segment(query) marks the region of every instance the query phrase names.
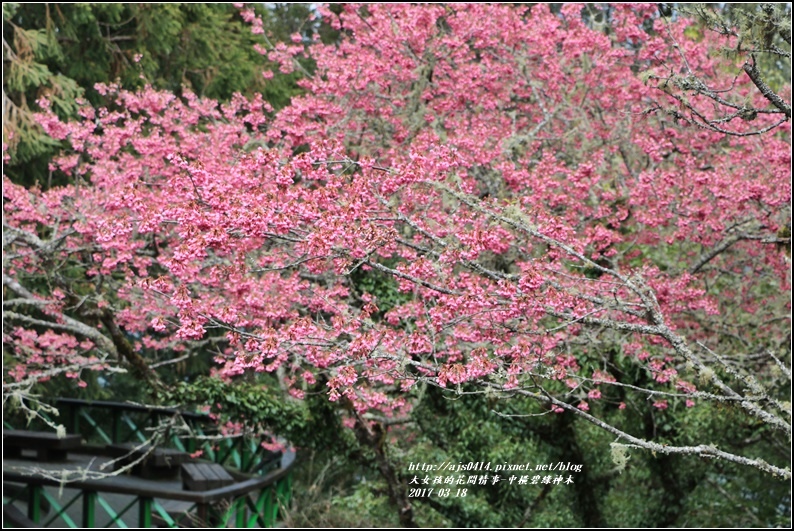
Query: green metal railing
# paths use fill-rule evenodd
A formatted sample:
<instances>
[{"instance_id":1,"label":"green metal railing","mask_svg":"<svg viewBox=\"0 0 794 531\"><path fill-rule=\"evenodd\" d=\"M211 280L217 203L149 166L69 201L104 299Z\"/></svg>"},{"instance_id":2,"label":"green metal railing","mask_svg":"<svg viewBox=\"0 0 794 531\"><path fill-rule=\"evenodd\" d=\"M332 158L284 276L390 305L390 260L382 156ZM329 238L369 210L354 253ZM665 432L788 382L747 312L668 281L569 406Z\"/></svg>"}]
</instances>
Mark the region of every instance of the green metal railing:
<instances>
[{"instance_id":1,"label":"green metal railing","mask_svg":"<svg viewBox=\"0 0 794 531\"><path fill-rule=\"evenodd\" d=\"M265 473L268 469L267 464L276 464L276 454L264 448L254 439L243 437L227 437L213 441L205 438L219 435L214 422L209 415L180 411L168 408L160 408L115 402L95 401L91 402L75 399L60 399L55 403L61 413L60 418L69 432L81 434L88 443L113 444L131 442L145 442L152 430L166 418L179 415L195 436L187 438L176 434L170 435L162 445L190 453L202 450L202 457L219 464L232 467L243 472Z\"/></svg>"},{"instance_id":2,"label":"green metal railing","mask_svg":"<svg viewBox=\"0 0 794 531\"><path fill-rule=\"evenodd\" d=\"M69 482L65 486L51 477L3 470L4 486L17 485L16 491L4 489L4 525L15 522L6 516L5 506L16 504L26 506L27 522L16 526L52 526L73 528L114 527L229 527L275 527L279 514L279 508L287 506L291 493L291 470L296 455L292 452L276 454L265 449L256 441L242 437L215 439L203 439L218 434L215 424L209 415L123 403L69 399L59 399L56 403L60 413L59 422L64 424L69 432L81 434L94 451L104 445L147 441L151 433L166 418L180 416L194 436L188 437L168 433L161 446L169 446L185 452L203 451L202 458L235 469L236 482L229 486L208 491L192 492L176 488L131 486L124 476L110 476L105 478ZM179 510L168 509L165 502L182 504ZM52 495L56 488L64 491L64 496Z\"/></svg>"},{"instance_id":3,"label":"green metal railing","mask_svg":"<svg viewBox=\"0 0 794 531\"><path fill-rule=\"evenodd\" d=\"M76 491L64 500L52 495L46 487L57 488L61 485L57 480L41 476L4 472L4 482L20 483L25 486L14 495L4 496L4 505L21 501L27 505L27 518L39 527L55 526L72 528L117 527L123 528L182 527L227 527L231 524L238 528L275 527L281 506L285 507L290 498L291 484L289 468L281 468L265 476L256 477L225 487L203 492L193 492L164 487L148 487L144 489L123 484L124 478L112 477L104 479L70 482L67 489ZM188 506L176 512L169 511L163 506L162 499L189 502ZM79 520L68 515L68 509L79 502L83 503ZM106 497L111 494L127 496L120 508L117 499L115 507Z\"/></svg>"}]
</instances>

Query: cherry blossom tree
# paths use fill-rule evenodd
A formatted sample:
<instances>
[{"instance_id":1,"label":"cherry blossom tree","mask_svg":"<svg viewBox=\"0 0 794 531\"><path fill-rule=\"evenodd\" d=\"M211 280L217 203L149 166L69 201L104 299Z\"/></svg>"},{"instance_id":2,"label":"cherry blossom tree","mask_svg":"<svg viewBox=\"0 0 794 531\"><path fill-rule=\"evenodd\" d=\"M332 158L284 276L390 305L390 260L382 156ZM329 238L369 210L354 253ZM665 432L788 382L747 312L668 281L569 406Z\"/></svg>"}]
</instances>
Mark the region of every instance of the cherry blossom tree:
<instances>
[{"instance_id":1,"label":"cherry blossom tree","mask_svg":"<svg viewBox=\"0 0 794 531\"><path fill-rule=\"evenodd\" d=\"M615 435L614 446L727 460L790 479L789 463L772 463L703 441L690 445L664 445L604 419L603 412L685 409L717 401L783 438L791 436L790 406L784 393L790 384L790 122L776 113L758 112L753 122L732 123L735 132L764 130L764 135L731 135L661 111L681 96L646 81L682 61L702 80L717 80L731 60L712 53L720 36L686 37L687 21L660 18L654 4L612 6L610 33L585 25L580 6L566 5L555 15L547 6L469 5L346 5L340 16L321 11L344 36L339 44L277 44L261 51L288 73L305 53L317 66L302 82L306 93L277 114L262 100L237 97L227 104L148 89L133 93L111 86L99 87L115 103L98 111L86 106L80 121L64 123L50 112L39 119L49 134L70 147L52 166L73 176L74 185L42 192L4 183L4 347L17 361L4 382L4 396L26 401L31 383L60 371L80 382L82 371L126 365L157 389L157 365L202 351L214 351L218 378L231 379L247 373L275 373L284 389L297 399L320 383L360 439L373 443L384 475L394 474L380 435L408 421L426 386L503 398L520 395L537 399L549 415L574 415ZM735 91L763 111L772 105L749 79L735 79ZM411 504L394 479L389 493L411 523ZM627 360L648 376L639 384L617 366ZM244 11L257 32L256 16Z\"/></svg>"},{"instance_id":2,"label":"cherry blossom tree","mask_svg":"<svg viewBox=\"0 0 794 531\"><path fill-rule=\"evenodd\" d=\"M745 136L766 133L791 119L790 94L779 94L780 79L790 75L791 47L790 8L782 4L764 3L750 6L732 6L729 12L726 6L699 4L679 7L677 11L702 22L704 28L723 37L720 51L739 60L722 66L721 75L704 80L689 66L686 48L682 48L671 34L673 45L679 52L679 60L656 73L649 73L649 79L670 96L672 105L659 107L675 120L683 120L693 125L728 135ZM759 114L778 115L778 121L767 120L756 128L746 127L734 128L734 122L753 122ZM748 97L750 90L740 88L749 81L766 101ZM672 7L662 6L662 16L667 17L673 15Z\"/></svg>"}]
</instances>

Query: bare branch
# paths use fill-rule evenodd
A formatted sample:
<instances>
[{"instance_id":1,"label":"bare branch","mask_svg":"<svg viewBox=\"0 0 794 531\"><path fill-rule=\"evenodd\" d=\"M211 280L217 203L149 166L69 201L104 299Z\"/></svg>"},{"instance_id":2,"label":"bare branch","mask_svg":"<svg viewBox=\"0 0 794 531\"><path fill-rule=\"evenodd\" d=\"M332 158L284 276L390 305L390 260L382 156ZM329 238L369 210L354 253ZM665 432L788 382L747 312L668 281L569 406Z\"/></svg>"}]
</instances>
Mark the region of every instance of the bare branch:
<instances>
[{"instance_id":1,"label":"bare branch","mask_svg":"<svg viewBox=\"0 0 794 531\"><path fill-rule=\"evenodd\" d=\"M762 78L760 73L757 69L754 56L751 61L746 62L743 66L743 69L747 74L762 94L768 100L785 114L791 120L791 106L788 104L767 85Z\"/></svg>"}]
</instances>

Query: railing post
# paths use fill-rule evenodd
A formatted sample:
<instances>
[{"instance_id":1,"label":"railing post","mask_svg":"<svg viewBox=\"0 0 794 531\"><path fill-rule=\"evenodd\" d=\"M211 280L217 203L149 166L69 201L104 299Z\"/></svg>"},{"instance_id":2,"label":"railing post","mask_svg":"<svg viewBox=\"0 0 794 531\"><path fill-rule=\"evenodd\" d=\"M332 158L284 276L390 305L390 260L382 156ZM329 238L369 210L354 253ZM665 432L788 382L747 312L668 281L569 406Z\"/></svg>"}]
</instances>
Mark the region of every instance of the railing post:
<instances>
[{"instance_id":1,"label":"railing post","mask_svg":"<svg viewBox=\"0 0 794 531\"><path fill-rule=\"evenodd\" d=\"M94 491L83 491L83 522L82 526L85 528L93 528L95 525L95 505L98 494Z\"/></svg>"},{"instance_id":2,"label":"railing post","mask_svg":"<svg viewBox=\"0 0 794 531\"><path fill-rule=\"evenodd\" d=\"M43 487L38 485L28 485L28 518L37 523L40 523L41 517L41 502Z\"/></svg>"},{"instance_id":3,"label":"railing post","mask_svg":"<svg viewBox=\"0 0 794 531\"><path fill-rule=\"evenodd\" d=\"M152 516L152 510L153 498L147 497L139 497L139 527L144 528L149 528L153 527Z\"/></svg>"},{"instance_id":4,"label":"railing post","mask_svg":"<svg viewBox=\"0 0 794 531\"><path fill-rule=\"evenodd\" d=\"M246 528L246 513L247 507L245 502L247 495L244 495L240 497L233 501L235 508L235 528Z\"/></svg>"},{"instance_id":5,"label":"railing post","mask_svg":"<svg viewBox=\"0 0 794 531\"><path fill-rule=\"evenodd\" d=\"M186 449L187 452L192 454L196 452L197 450L197 443L195 437L188 439L184 442Z\"/></svg>"},{"instance_id":6,"label":"railing post","mask_svg":"<svg viewBox=\"0 0 794 531\"><path fill-rule=\"evenodd\" d=\"M241 441L240 448L240 457L239 470L245 473L248 469L246 467L248 459L247 460L248 454L248 445L245 437L241 437L240 440Z\"/></svg>"},{"instance_id":7,"label":"railing post","mask_svg":"<svg viewBox=\"0 0 794 531\"><path fill-rule=\"evenodd\" d=\"M265 488L265 501L263 509L264 527L269 528L275 527L278 511L278 503L275 494L275 485L272 485Z\"/></svg>"},{"instance_id":8,"label":"railing post","mask_svg":"<svg viewBox=\"0 0 794 531\"><path fill-rule=\"evenodd\" d=\"M204 503L198 503L197 506L197 516L199 521L199 525L202 525L209 528L209 508L208 504Z\"/></svg>"},{"instance_id":9,"label":"railing post","mask_svg":"<svg viewBox=\"0 0 794 531\"><path fill-rule=\"evenodd\" d=\"M70 412L72 424L72 433L81 434L80 427L80 423L79 406L68 405L68 407Z\"/></svg>"},{"instance_id":10,"label":"railing post","mask_svg":"<svg viewBox=\"0 0 794 531\"><path fill-rule=\"evenodd\" d=\"M120 418L122 411L114 408L112 411L112 433L111 437L113 444L121 443L121 425Z\"/></svg>"}]
</instances>

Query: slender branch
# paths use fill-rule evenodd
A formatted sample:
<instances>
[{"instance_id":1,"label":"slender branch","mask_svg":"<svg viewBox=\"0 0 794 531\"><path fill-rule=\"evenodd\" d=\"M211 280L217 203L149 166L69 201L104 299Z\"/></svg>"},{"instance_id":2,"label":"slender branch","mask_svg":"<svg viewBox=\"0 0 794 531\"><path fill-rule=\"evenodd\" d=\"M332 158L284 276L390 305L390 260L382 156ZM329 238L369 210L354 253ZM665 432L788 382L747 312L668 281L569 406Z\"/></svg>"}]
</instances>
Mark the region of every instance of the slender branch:
<instances>
[{"instance_id":1,"label":"slender branch","mask_svg":"<svg viewBox=\"0 0 794 531\"><path fill-rule=\"evenodd\" d=\"M99 347L117 356L118 351L109 339L95 328L89 326L75 319L61 313L56 314L61 323L36 319L26 315L6 311L3 315L4 319L6 318L19 320L31 324L39 326L67 331L78 334L93 340ZM3 273L3 285L7 287L18 295L26 299L39 301L34 295L22 286L15 280Z\"/></svg>"},{"instance_id":2,"label":"slender branch","mask_svg":"<svg viewBox=\"0 0 794 531\"><path fill-rule=\"evenodd\" d=\"M743 69L759 90L763 96L779 109L791 120L791 106L788 104L769 87L763 80L759 71L756 66L754 56L752 60L747 62L743 65Z\"/></svg>"},{"instance_id":3,"label":"slender branch","mask_svg":"<svg viewBox=\"0 0 794 531\"><path fill-rule=\"evenodd\" d=\"M378 263L367 260L365 263L370 266L381 271L397 277L405 279L437 292L449 295L458 296L464 295L463 293L449 290L440 286L433 284L422 279L399 271L394 269L389 268Z\"/></svg>"},{"instance_id":4,"label":"slender branch","mask_svg":"<svg viewBox=\"0 0 794 531\"><path fill-rule=\"evenodd\" d=\"M689 273L693 275L700 271L704 266L714 258L726 250L741 239L741 237L737 235L725 239L718 244L709 251L701 256L695 264L690 268Z\"/></svg>"},{"instance_id":5,"label":"slender branch","mask_svg":"<svg viewBox=\"0 0 794 531\"><path fill-rule=\"evenodd\" d=\"M751 459L720 450L715 445L681 446L671 446L644 440L629 434L591 415L572 405L545 394L523 390L506 390L501 385L490 382L478 381L479 385L487 386L497 390L515 393L534 398L544 402L552 404L568 411L632 444L637 447L657 453L668 454L696 455L721 459L743 465L753 467L786 480L791 480L791 470L787 468L781 468L768 463L761 459Z\"/></svg>"}]
</instances>

